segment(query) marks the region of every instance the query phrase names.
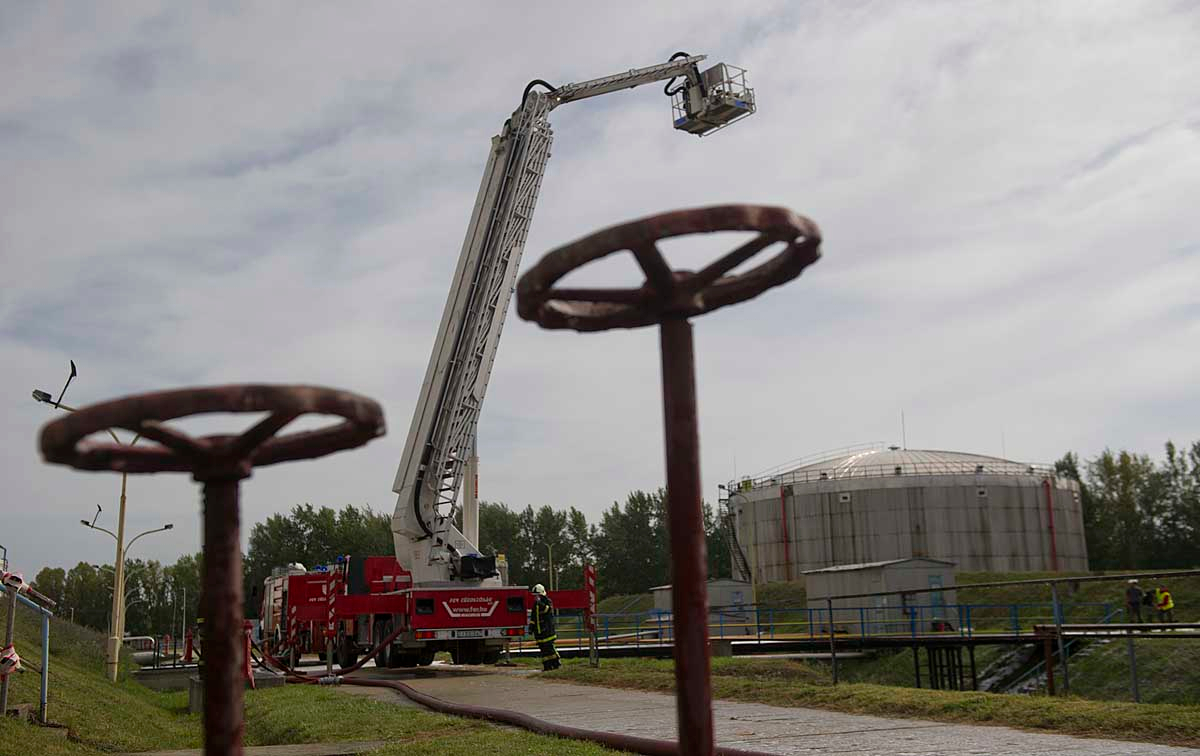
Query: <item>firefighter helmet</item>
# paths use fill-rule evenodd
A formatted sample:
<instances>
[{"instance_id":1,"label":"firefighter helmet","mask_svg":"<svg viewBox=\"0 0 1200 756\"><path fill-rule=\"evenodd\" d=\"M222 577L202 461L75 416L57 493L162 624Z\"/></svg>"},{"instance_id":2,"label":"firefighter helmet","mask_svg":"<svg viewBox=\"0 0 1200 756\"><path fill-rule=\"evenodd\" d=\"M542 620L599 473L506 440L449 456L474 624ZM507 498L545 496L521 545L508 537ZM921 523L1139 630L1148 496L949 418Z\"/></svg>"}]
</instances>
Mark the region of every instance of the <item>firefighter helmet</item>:
<instances>
[{"instance_id":1,"label":"firefighter helmet","mask_svg":"<svg viewBox=\"0 0 1200 756\"><path fill-rule=\"evenodd\" d=\"M540 583L533 586L532 591L535 595L542 596L546 596L546 590L544 586Z\"/></svg>"}]
</instances>

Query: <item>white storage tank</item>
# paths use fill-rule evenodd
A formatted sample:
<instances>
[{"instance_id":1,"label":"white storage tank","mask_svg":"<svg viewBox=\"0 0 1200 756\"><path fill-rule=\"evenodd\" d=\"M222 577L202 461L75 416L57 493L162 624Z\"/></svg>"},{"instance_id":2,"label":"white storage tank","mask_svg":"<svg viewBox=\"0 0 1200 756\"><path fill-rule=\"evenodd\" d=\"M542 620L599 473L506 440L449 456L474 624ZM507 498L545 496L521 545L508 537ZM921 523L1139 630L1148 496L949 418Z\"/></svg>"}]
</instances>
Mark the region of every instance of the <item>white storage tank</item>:
<instances>
[{"instance_id":1,"label":"white storage tank","mask_svg":"<svg viewBox=\"0 0 1200 756\"><path fill-rule=\"evenodd\" d=\"M939 559L954 563L959 571L1082 571L1088 568L1079 486L1075 481L1055 475L1053 467L961 452L874 447L860 448L808 462L778 473L729 483L726 505L737 536L732 561L735 578L749 580L751 563L757 583L800 579L803 572L834 566L917 558Z\"/></svg>"}]
</instances>

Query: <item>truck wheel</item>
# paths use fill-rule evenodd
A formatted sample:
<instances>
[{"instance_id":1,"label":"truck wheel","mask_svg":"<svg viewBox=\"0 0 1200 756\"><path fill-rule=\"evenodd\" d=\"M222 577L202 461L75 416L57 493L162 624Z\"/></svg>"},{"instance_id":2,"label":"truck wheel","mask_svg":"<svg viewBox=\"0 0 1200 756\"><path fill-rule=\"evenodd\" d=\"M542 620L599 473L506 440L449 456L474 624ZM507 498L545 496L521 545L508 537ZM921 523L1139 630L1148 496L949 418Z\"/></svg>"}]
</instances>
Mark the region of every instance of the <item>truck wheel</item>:
<instances>
[{"instance_id":1,"label":"truck wheel","mask_svg":"<svg viewBox=\"0 0 1200 756\"><path fill-rule=\"evenodd\" d=\"M375 658L376 668L389 668L391 657L391 644L380 649ZM375 638L377 643L391 634L393 624L389 621L381 621L376 622L376 631L373 637Z\"/></svg>"},{"instance_id":2,"label":"truck wheel","mask_svg":"<svg viewBox=\"0 0 1200 756\"><path fill-rule=\"evenodd\" d=\"M500 660L502 653L502 649L487 647L483 653L482 663L485 665L494 665Z\"/></svg>"},{"instance_id":3,"label":"truck wheel","mask_svg":"<svg viewBox=\"0 0 1200 756\"><path fill-rule=\"evenodd\" d=\"M432 648L428 648L420 651L418 655L418 665L423 666L430 666L434 660L436 651Z\"/></svg>"},{"instance_id":4,"label":"truck wheel","mask_svg":"<svg viewBox=\"0 0 1200 756\"><path fill-rule=\"evenodd\" d=\"M341 669L345 670L354 665L357 661L359 655L353 641L347 638L338 649L337 662Z\"/></svg>"},{"instance_id":5,"label":"truck wheel","mask_svg":"<svg viewBox=\"0 0 1200 756\"><path fill-rule=\"evenodd\" d=\"M484 647L482 642L478 641L460 641L458 644L458 652L455 664L478 665L484 663ZM454 655L452 651L452 659Z\"/></svg>"},{"instance_id":6,"label":"truck wheel","mask_svg":"<svg viewBox=\"0 0 1200 756\"><path fill-rule=\"evenodd\" d=\"M396 658L395 667L410 668L417 666L418 662L418 654L414 652L403 652L405 653L394 654L395 660Z\"/></svg>"}]
</instances>

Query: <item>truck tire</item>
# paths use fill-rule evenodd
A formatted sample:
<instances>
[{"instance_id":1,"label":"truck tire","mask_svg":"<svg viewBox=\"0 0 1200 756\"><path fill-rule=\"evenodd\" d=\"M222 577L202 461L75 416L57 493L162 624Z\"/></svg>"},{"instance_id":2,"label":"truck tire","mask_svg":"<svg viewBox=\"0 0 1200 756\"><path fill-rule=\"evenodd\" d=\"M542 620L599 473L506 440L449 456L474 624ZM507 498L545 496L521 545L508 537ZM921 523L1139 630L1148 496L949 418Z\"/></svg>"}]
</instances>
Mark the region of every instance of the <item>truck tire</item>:
<instances>
[{"instance_id":1,"label":"truck tire","mask_svg":"<svg viewBox=\"0 0 1200 756\"><path fill-rule=\"evenodd\" d=\"M432 664L434 660L436 652L433 648L427 648L421 650L418 655L418 665L423 666L428 666Z\"/></svg>"},{"instance_id":2,"label":"truck tire","mask_svg":"<svg viewBox=\"0 0 1200 756\"><path fill-rule=\"evenodd\" d=\"M395 661L394 667L407 668L417 667L419 660L418 652L403 652L398 654L392 654Z\"/></svg>"},{"instance_id":3,"label":"truck tire","mask_svg":"<svg viewBox=\"0 0 1200 756\"><path fill-rule=\"evenodd\" d=\"M352 639L345 638L338 649L337 656L337 663L342 670L346 670L357 662L359 656L357 648Z\"/></svg>"},{"instance_id":4,"label":"truck tire","mask_svg":"<svg viewBox=\"0 0 1200 756\"><path fill-rule=\"evenodd\" d=\"M500 660L502 653L502 648L485 647L483 652L482 663L485 665L494 665Z\"/></svg>"},{"instance_id":5,"label":"truck tire","mask_svg":"<svg viewBox=\"0 0 1200 756\"><path fill-rule=\"evenodd\" d=\"M484 663L484 647L482 642L478 641L458 641L456 645L451 648L451 655L453 664L474 665L479 665Z\"/></svg>"},{"instance_id":6,"label":"truck tire","mask_svg":"<svg viewBox=\"0 0 1200 756\"><path fill-rule=\"evenodd\" d=\"M390 620L378 620L375 625L375 632L373 636L377 643L391 634L392 624ZM389 668L391 657L391 646L389 645L380 649L375 658L375 663L377 668Z\"/></svg>"}]
</instances>

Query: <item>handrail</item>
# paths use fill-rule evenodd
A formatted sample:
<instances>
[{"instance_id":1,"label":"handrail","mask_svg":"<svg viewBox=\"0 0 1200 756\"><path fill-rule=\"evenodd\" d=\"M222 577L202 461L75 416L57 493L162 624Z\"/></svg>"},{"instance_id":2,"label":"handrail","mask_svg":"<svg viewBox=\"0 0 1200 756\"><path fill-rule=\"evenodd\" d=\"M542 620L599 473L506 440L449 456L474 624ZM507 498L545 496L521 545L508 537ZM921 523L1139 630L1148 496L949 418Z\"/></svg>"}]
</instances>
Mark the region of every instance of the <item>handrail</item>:
<instances>
[{"instance_id":1,"label":"handrail","mask_svg":"<svg viewBox=\"0 0 1200 756\"><path fill-rule=\"evenodd\" d=\"M834 623L838 635L845 639L917 637L958 637L966 639L978 637L1031 635L1035 626L1053 621L1053 603L1045 602L1002 604L937 604L843 607L834 608ZM749 641L813 638L828 635L828 610L823 608L758 606L713 607L708 625L710 638ZM649 610L635 613L605 613L597 615L597 646L629 645L640 646L644 643L670 643L675 624L667 611ZM1062 611L1076 615L1094 610L1107 622L1121 610L1110 611L1113 602L1081 602L1064 605ZM583 616L564 612L560 616L560 638L565 641L568 633L574 632L580 645L584 639ZM516 647L524 649L523 641L516 641Z\"/></svg>"},{"instance_id":2,"label":"handrail","mask_svg":"<svg viewBox=\"0 0 1200 756\"><path fill-rule=\"evenodd\" d=\"M1047 464L1014 462L1005 460L971 461L927 461L884 464L859 464L808 468L747 479L730 483L734 491L756 490L781 485L839 480L941 475L1004 476L1022 475L1043 478L1057 476L1055 468Z\"/></svg>"},{"instance_id":3,"label":"handrail","mask_svg":"<svg viewBox=\"0 0 1200 756\"><path fill-rule=\"evenodd\" d=\"M1030 678L1039 676L1045 671L1045 660L1043 659L1015 681L1006 687L1007 690L1011 691L1017 688ZM1123 607L1119 607L1105 614L1100 621L1101 624L1109 624L1111 619L1125 611ZM1068 651L1067 656L1069 657L1069 649L1080 640L1078 638L1072 638L1067 640L1064 649ZM1053 660L1055 656L1055 652L1051 650L1051 659Z\"/></svg>"}]
</instances>

